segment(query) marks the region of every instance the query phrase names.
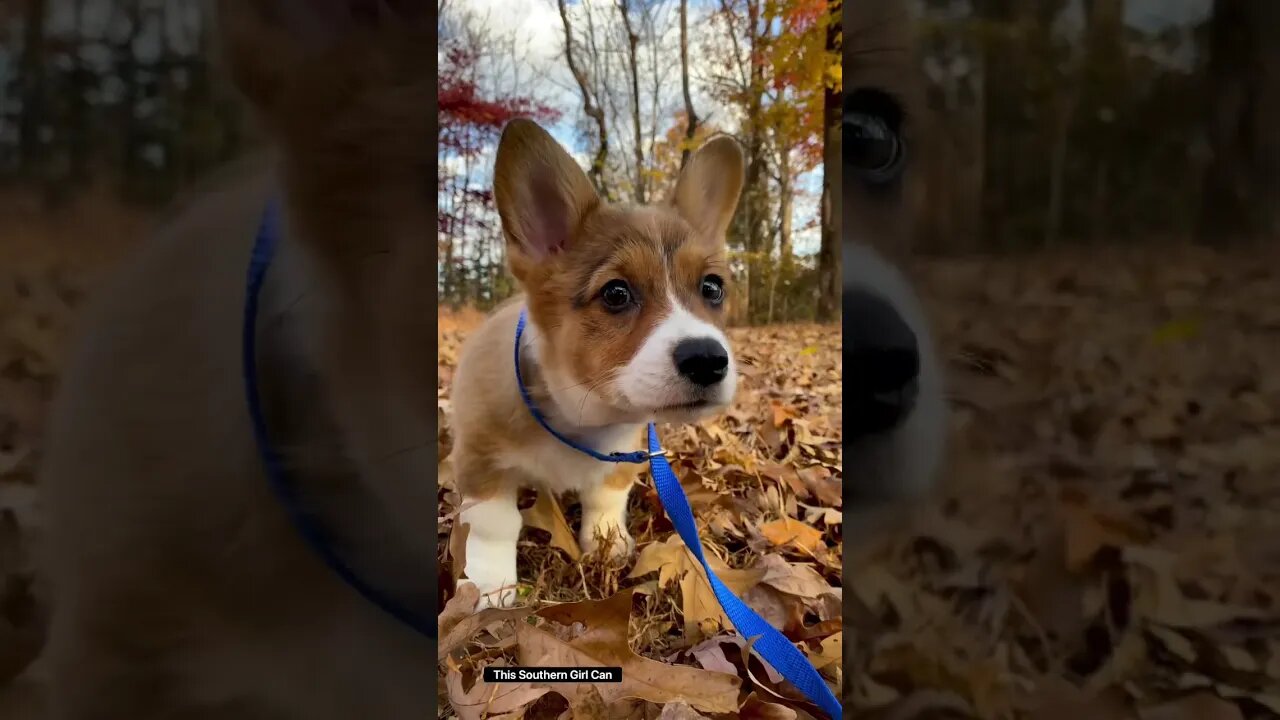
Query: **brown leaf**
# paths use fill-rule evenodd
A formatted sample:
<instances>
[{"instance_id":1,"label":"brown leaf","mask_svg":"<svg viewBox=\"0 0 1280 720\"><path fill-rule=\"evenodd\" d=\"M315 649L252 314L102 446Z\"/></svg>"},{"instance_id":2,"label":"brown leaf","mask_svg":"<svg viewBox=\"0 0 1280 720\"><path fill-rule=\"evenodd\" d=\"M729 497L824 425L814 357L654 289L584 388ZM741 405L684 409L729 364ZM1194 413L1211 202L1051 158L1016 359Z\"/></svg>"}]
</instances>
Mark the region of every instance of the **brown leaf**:
<instances>
[{"instance_id":1,"label":"brown leaf","mask_svg":"<svg viewBox=\"0 0 1280 720\"><path fill-rule=\"evenodd\" d=\"M838 663L842 660L842 632L836 632L822 640L819 650L808 652L808 656L815 669L820 669Z\"/></svg>"},{"instance_id":2,"label":"brown leaf","mask_svg":"<svg viewBox=\"0 0 1280 720\"><path fill-rule=\"evenodd\" d=\"M872 712L864 713L861 717L871 720L965 720L977 717L972 708L964 699L954 693L935 689L921 688L908 695Z\"/></svg>"},{"instance_id":3,"label":"brown leaf","mask_svg":"<svg viewBox=\"0 0 1280 720\"><path fill-rule=\"evenodd\" d=\"M551 492L539 489L534 506L520 511L524 524L547 531L551 536L551 545L565 551L571 559L576 561L581 559L582 552L575 536L568 524L557 500Z\"/></svg>"},{"instance_id":4,"label":"brown leaf","mask_svg":"<svg viewBox=\"0 0 1280 720\"><path fill-rule=\"evenodd\" d=\"M440 616L440 640L438 646L438 660L443 661L448 654L476 637L481 631L495 623L507 620L521 620L532 612L531 608L524 607L514 608L486 608L463 617L459 620L453 619L465 614L466 608L473 608L478 597L478 591L472 583L464 583L459 589L458 594L451 599ZM446 617L452 625L446 630L442 622Z\"/></svg>"},{"instance_id":5,"label":"brown leaf","mask_svg":"<svg viewBox=\"0 0 1280 720\"><path fill-rule=\"evenodd\" d=\"M794 420L800 417L794 408L787 407L775 402L771 404L773 427L780 428L785 424L787 420Z\"/></svg>"},{"instance_id":6,"label":"brown leaf","mask_svg":"<svg viewBox=\"0 0 1280 720\"><path fill-rule=\"evenodd\" d=\"M793 639L796 633L803 631L803 626L806 604L801 598L783 593L771 587L758 585L740 595L741 599L771 625Z\"/></svg>"},{"instance_id":7,"label":"brown leaf","mask_svg":"<svg viewBox=\"0 0 1280 720\"><path fill-rule=\"evenodd\" d=\"M607 706L596 685L585 684L577 687L577 692L571 693L569 698L570 708L570 717L574 720L609 720L610 716Z\"/></svg>"},{"instance_id":8,"label":"brown leaf","mask_svg":"<svg viewBox=\"0 0 1280 720\"><path fill-rule=\"evenodd\" d=\"M632 601L632 590L625 590L608 599L550 606L539 611L538 615L566 626L583 625L584 631L567 642L542 629L523 623L517 625L519 658L522 665L589 667L594 666L617 666L622 668L622 682L595 685L606 704L631 696L657 703L683 701L703 712L731 713L736 711L740 681L736 676L682 666L668 665L636 655L628 645L628 630Z\"/></svg>"},{"instance_id":9,"label":"brown leaf","mask_svg":"<svg viewBox=\"0 0 1280 720\"><path fill-rule=\"evenodd\" d=\"M1119 549L1133 543L1139 543L1145 539L1142 530L1133 523L1108 515L1085 504L1066 502L1062 507L1065 536L1065 562L1067 569L1073 572L1079 572L1085 569L1099 551L1107 547Z\"/></svg>"},{"instance_id":10,"label":"brown leaf","mask_svg":"<svg viewBox=\"0 0 1280 720\"><path fill-rule=\"evenodd\" d=\"M821 465L812 465L799 470L798 474L802 481L816 499L821 503L828 506L837 508L842 507L843 499L843 490L842 483L833 477L828 469Z\"/></svg>"},{"instance_id":11,"label":"brown leaf","mask_svg":"<svg viewBox=\"0 0 1280 720\"><path fill-rule=\"evenodd\" d=\"M811 491L802 478L799 471L795 467L783 465L776 463L770 463L760 469L761 474L780 484L784 484L791 489L796 496L805 500L811 496Z\"/></svg>"},{"instance_id":12,"label":"brown leaf","mask_svg":"<svg viewBox=\"0 0 1280 720\"><path fill-rule=\"evenodd\" d=\"M1171 701L1141 708L1138 713L1141 720L1243 720L1244 716L1236 705L1207 692L1200 692Z\"/></svg>"},{"instance_id":13,"label":"brown leaf","mask_svg":"<svg viewBox=\"0 0 1280 720\"><path fill-rule=\"evenodd\" d=\"M735 675L738 674L738 668L727 659L722 644L726 636L708 638L690 649L690 653L704 669Z\"/></svg>"},{"instance_id":14,"label":"brown leaf","mask_svg":"<svg viewBox=\"0 0 1280 720\"><path fill-rule=\"evenodd\" d=\"M696 720L707 717L696 711L688 704L682 701L667 703L662 706L662 710L658 717L658 720Z\"/></svg>"},{"instance_id":15,"label":"brown leaf","mask_svg":"<svg viewBox=\"0 0 1280 720\"><path fill-rule=\"evenodd\" d=\"M817 599L825 594L834 592L839 589L830 585L810 564L790 563L776 553L761 557L754 567L761 568L766 571L760 582L785 593L804 598Z\"/></svg>"},{"instance_id":16,"label":"brown leaf","mask_svg":"<svg viewBox=\"0 0 1280 720\"><path fill-rule=\"evenodd\" d=\"M754 691L747 696L737 716L745 720L797 720L798 716L796 711L784 705L764 700Z\"/></svg>"},{"instance_id":17,"label":"brown leaf","mask_svg":"<svg viewBox=\"0 0 1280 720\"><path fill-rule=\"evenodd\" d=\"M479 592L474 583L464 581L457 586L454 596L449 599L438 617L438 631L441 636L447 635L456 625L464 619L474 614L475 606L479 599Z\"/></svg>"},{"instance_id":18,"label":"brown leaf","mask_svg":"<svg viewBox=\"0 0 1280 720\"><path fill-rule=\"evenodd\" d=\"M830 527L842 524L843 520L843 514L840 510L835 508L805 505L801 502L800 506L804 511L805 516L804 519L805 523L814 524L821 523L826 526Z\"/></svg>"},{"instance_id":19,"label":"brown leaf","mask_svg":"<svg viewBox=\"0 0 1280 720\"><path fill-rule=\"evenodd\" d=\"M1038 720L1136 720L1125 692L1115 687L1098 693L1089 693L1060 678L1050 677L1042 680L1026 703L1028 714Z\"/></svg>"},{"instance_id":20,"label":"brown leaf","mask_svg":"<svg viewBox=\"0 0 1280 720\"><path fill-rule=\"evenodd\" d=\"M766 523L760 526L761 533L775 546L781 547L789 545L793 545L809 553L814 553L822 543L822 532L813 527L793 518L786 517Z\"/></svg>"},{"instance_id":21,"label":"brown leaf","mask_svg":"<svg viewBox=\"0 0 1280 720\"><path fill-rule=\"evenodd\" d=\"M478 679L470 690L465 689L462 674L455 670L446 674L445 680L450 704L461 720L481 720L487 716L511 712L527 706L550 691L550 687L535 687L529 683L486 683Z\"/></svg>"}]
</instances>

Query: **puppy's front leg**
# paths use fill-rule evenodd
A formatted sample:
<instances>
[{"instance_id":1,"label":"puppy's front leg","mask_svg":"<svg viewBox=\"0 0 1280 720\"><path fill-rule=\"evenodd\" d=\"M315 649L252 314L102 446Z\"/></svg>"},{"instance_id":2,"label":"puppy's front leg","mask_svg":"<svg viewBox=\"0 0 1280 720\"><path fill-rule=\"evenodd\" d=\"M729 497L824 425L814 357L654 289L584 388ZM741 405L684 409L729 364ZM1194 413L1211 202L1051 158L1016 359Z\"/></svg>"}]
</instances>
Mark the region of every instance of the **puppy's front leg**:
<instances>
[{"instance_id":1,"label":"puppy's front leg","mask_svg":"<svg viewBox=\"0 0 1280 720\"><path fill-rule=\"evenodd\" d=\"M626 558L634 551L635 541L627 530L626 513L629 494L636 477L636 470L631 466L623 466L610 473L604 481L581 492L582 508L582 521L579 542L584 552L589 554L598 550L605 542L612 542L606 551L608 555L615 558Z\"/></svg>"},{"instance_id":2,"label":"puppy's front leg","mask_svg":"<svg viewBox=\"0 0 1280 720\"><path fill-rule=\"evenodd\" d=\"M482 594L477 609L496 606L501 607L514 605L517 595L517 544L522 524L522 518L517 505L516 488L498 487L485 496L470 496L464 493L459 522L468 526L465 549L465 576L475 584Z\"/></svg>"}]
</instances>

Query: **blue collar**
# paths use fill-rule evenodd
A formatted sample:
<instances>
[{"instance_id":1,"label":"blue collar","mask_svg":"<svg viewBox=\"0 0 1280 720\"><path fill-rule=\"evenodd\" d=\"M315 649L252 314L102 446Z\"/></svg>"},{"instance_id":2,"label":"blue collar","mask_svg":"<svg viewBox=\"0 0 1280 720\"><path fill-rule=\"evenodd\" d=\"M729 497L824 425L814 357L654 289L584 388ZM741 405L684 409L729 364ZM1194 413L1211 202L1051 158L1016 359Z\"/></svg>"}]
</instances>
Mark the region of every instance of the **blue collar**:
<instances>
[{"instance_id":1,"label":"blue collar","mask_svg":"<svg viewBox=\"0 0 1280 720\"><path fill-rule=\"evenodd\" d=\"M516 378L522 398L534 419L553 436L566 445L600 461L620 463L650 463L650 470L659 499L675 529L689 550L703 567L713 592L732 624L744 638L758 637L753 647L757 653L833 719L842 717L842 706L824 680L805 656L782 634L736 596L717 576L706 560L690 504L661 447L654 422L647 425L648 451L604 455L574 441L553 429L535 405L525 385L520 364L520 343L526 323L526 311L522 309L516 326L514 356Z\"/></svg>"},{"instance_id":2,"label":"blue collar","mask_svg":"<svg viewBox=\"0 0 1280 720\"><path fill-rule=\"evenodd\" d=\"M616 452L606 455L579 443L555 430L535 404L524 382L520 359L521 340L526 325L527 311L523 308L520 313L516 328L514 348L514 357L515 373L520 394L535 421L549 433L564 444L597 460L604 462L642 464L650 461L651 451L638 451L627 453ZM649 423L648 430L653 431L653 423Z\"/></svg>"},{"instance_id":3,"label":"blue collar","mask_svg":"<svg viewBox=\"0 0 1280 720\"><path fill-rule=\"evenodd\" d=\"M242 329L242 369L249 413L260 457L271 488L305 542L333 572L364 598L418 633L434 640L438 633L437 622L429 617L413 613L365 582L337 555L321 525L304 510L294 486L287 480L283 459L270 440L259 391L257 360L257 318L261 288L280 238L280 210L277 201L271 201L265 210L255 239L249 268Z\"/></svg>"}]
</instances>

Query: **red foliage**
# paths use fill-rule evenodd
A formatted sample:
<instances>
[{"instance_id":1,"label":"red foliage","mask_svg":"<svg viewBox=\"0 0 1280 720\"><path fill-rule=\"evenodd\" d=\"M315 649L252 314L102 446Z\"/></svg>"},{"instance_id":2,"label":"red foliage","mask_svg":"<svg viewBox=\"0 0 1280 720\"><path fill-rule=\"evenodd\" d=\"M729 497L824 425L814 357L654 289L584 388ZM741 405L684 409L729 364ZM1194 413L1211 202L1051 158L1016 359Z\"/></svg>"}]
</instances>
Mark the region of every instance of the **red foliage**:
<instances>
[{"instance_id":1,"label":"red foliage","mask_svg":"<svg viewBox=\"0 0 1280 720\"><path fill-rule=\"evenodd\" d=\"M456 277L465 269L466 259L456 244L464 238L490 235L495 232L491 189L485 184L478 183L474 174L486 151L492 149L503 127L512 119L524 117L546 122L558 120L559 112L527 96L499 93L482 86L478 69L481 57L478 48L455 44L443 51L438 75L437 94L439 119L437 192L439 200L437 219L443 249L440 261L446 265L446 277Z\"/></svg>"},{"instance_id":2,"label":"red foliage","mask_svg":"<svg viewBox=\"0 0 1280 720\"><path fill-rule=\"evenodd\" d=\"M447 49L438 74L438 107L441 125L440 140L445 152L471 153L477 151L476 143L463 141L463 138L494 137L506 123L515 118L526 117L547 122L557 120L560 112L528 97L520 96L486 97L471 78L473 69L478 61L478 53L474 50L461 47Z\"/></svg>"}]
</instances>

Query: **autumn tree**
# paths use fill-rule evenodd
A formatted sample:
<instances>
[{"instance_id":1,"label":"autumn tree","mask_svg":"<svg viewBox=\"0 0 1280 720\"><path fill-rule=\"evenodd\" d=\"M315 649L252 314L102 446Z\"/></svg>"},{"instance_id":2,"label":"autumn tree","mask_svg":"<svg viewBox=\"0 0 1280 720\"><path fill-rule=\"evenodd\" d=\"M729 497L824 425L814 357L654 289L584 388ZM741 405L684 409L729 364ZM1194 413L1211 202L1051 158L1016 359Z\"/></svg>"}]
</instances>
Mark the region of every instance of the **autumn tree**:
<instances>
[{"instance_id":1,"label":"autumn tree","mask_svg":"<svg viewBox=\"0 0 1280 720\"><path fill-rule=\"evenodd\" d=\"M768 322L775 319L779 288L790 286L810 291L808 306L813 309L812 278L802 279L793 266L795 200L800 190L796 180L822 163L829 92L838 107L840 63L838 51L839 17L824 0L791 0L787 2L747 0L723 0L714 19L726 39L716 45L721 71L713 74L713 89L717 98L734 108L742 119L738 133L747 155L746 181L734 229L741 242L741 281L746 287L741 302L745 319ZM819 226L829 233L838 216L830 212Z\"/></svg>"},{"instance_id":2,"label":"autumn tree","mask_svg":"<svg viewBox=\"0 0 1280 720\"><path fill-rule=\"evenodd\" d=\"M514 289L505 274L502 238L492 203L488 149L495 145L503 127L514 117L528 117L546 122L555 120L560 113L524 90L531 69L526 62L512 61L521 49L513 36L499 36L488 29L482 19L459 10L440 17L439 38L442 60L438 70L437 99L439 112L437 164L439 289L441 300L455 304L469 303L486 306L507 296Z\"/></svg>"}]
</instances>

